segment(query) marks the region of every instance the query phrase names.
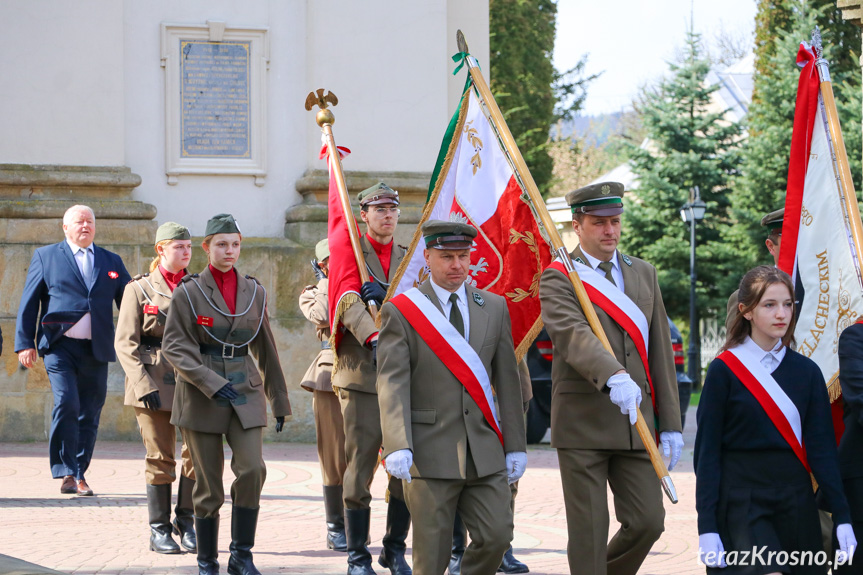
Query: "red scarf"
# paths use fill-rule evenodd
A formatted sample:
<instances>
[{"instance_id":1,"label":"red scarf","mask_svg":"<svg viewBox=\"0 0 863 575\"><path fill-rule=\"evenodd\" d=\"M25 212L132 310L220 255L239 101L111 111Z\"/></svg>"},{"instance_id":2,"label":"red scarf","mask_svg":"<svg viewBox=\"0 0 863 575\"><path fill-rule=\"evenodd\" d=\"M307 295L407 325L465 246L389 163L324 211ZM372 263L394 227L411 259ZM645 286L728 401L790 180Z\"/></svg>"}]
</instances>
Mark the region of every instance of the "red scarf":
<instances>
[{"instance_id":1,"label":"red scarf","mask_svg":"<svg viewBox=\"0 0 863 575\"><path fill-rule=\"evenodd\" d=\"M186 274L186 270L184 269L176 273L172 273L166 270L163 266L159 265L158 268L161 274L165 280L169 287L172 292L179 284L181 280Z\"/></svg>"},{"instance_id":2,"label":"red scarf","mask_svg":"<svg viewBox=\"0 0 863 575\"><path fill-rule=\"evenodd\" d=\"M392 240L387 244L382 244L371 238L371 237L367 232L366 239L367 239L377 255L384 272L385 278L381 278L385 281L389 278L390 263L394 241Z\"/></svg>"},{"instance_id":3,"label":"red scarf","mask_svg":"<svg viewBox=\"0 0 863 575\"><path fill-rule=\"evenodd\" d=\"M231 314L235 313L237 290L237 278L235 270L232 268L227 272L222 272L210 265L209 266L211 273L226 303Z\"/></svg>"}]
</instances>

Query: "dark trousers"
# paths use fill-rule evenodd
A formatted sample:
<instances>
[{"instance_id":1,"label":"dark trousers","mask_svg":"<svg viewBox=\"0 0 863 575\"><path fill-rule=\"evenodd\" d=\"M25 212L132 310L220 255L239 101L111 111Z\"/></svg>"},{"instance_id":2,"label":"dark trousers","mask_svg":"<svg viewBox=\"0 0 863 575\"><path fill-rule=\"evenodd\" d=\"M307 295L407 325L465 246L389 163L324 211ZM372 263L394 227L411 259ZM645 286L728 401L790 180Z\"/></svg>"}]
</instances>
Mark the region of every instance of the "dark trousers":
<instances>
[{"instance_id":1,"label":"dark trousers","mask_svg":"<svg viewBox=\"0 0 863 575\"><path fill-rule=\"evenodd\" d=\"M53 478L59 478L69 475L82 479L89 466L97 436L101 411L106 399L108 363L96 360L93 356L91 340L77 340L63 337L55 343L43 358L53 394L54 402L49 440L49 459Z\"/></svg>"}]
</instances>

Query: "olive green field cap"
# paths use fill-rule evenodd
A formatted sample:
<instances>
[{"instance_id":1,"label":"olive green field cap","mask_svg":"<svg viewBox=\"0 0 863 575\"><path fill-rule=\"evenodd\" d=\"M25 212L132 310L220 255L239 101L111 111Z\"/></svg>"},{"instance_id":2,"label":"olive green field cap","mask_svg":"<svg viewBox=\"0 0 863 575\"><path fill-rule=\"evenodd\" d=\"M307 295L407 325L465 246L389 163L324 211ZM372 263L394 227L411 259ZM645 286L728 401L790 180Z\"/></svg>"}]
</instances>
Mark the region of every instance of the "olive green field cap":
<instances>
[{"instance_id":1,"label":"olive green field cap","mask_svg":"<svg viewBox=\"0 0 863 575\"><path fill-rule=\"evenodd\" d=\"M761 225L768 228L769 232L773 232L774 230L778 230L781 232L784 220L784 208L777 210L769 213L762 218Z\"/></svg>"},{"instance_id":2,"label":"olive green field cap","mask_svg":"<svg viewBox=\"0 0 863 575\"><path fill-rule=\"evenodd\" d=\"M566 194L565 198L573 214L588 214L596 216L612 216L621 214L623 210L622 198L624 194L624 185L617 182L600 182L574 190Z\"/></svg>"},{"instance_id":3,"label":"olive green field cap","mask_svg":"<svg viewBox=\"0 0 863 575\"><path fill-rule=\"evenodd\" d=\"M230 214L219 214L212 217L207 223L205 232L205 236L223 233L223 234L242 233L235 218Z\"/></svg>"},{"instance_id":4,"label":"olive green field cap","mask_svg":"<svg viewBox=\"0 0 863 575\"><path fill-rule=\"evenodd\" d=\"M315 256L317 261L321 262L328 258L329 258L330 254L328 244L328 239L326 238L317 243L315 247Z\"/></svg>"},{"instance_id":5,"label":"olive green field cap","mask_svg":"<svg viewBox=\"0 0 863 575\"><path fill-rule=\"evenodd\" d=\"M164 222L157 230L155 244L167 240L191 240L191 235L189 229L175 222Z\"/></svg>"},{"instance_id":6,"label":"olive green field cap","mask_svg":"<svg viewBox=\"0 0 863 575\"><path fill-rule=\"evenodd\" d=\"M468 249L472 246L474 238L477 236L477 229L466 223L437 220L428 220L421 228L427 249L459 250Z\"/></svg>"},{"instance_id":7,"label":"olive green field cap","mask_svg":"<svg viewBox=\"0 0 863 575\"><path fill-rule=\"evenodd\" d=\"M384 204L390 203L399 205L399 195L398 191L392 189L383 182L380 182L360 192L357 197L361 206Z\"/></svg>"}]
</instances>

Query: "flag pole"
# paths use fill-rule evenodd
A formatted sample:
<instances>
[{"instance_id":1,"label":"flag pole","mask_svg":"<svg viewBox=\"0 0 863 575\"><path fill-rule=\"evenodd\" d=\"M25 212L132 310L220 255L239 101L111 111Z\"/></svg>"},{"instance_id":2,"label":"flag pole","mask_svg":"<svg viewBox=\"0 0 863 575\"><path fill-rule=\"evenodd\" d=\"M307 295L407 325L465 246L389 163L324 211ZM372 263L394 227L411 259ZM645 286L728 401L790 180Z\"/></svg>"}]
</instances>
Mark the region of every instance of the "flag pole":
<instances>
[{"instance_id":1,"label":"flag pole","mask_svg":"<svg viewBox=\"0 0 863 575\"><path fill-rule=\"evenodd\" d=\"M838 189L843 201L846 217L850 228L852 248L858 279L863 286L863 275L861 271L860 259L863 252L863 228L857 202L857 198L851 174L845 145L834 97L829 69L829 64L823 57L823 49L820 31L817 26L812 34L812 44L817 57L816 64L820 81L819 85L823 103L827 118L827 126L834 169L838 182Z\"/></svg>"},{"instance_id":2,"label":"flag pole","mask_svg":"<svg viewBox=\"0 0 863 575\"><path fill-rule=\"evenodd\" d=\"M361 246L356 222L349 199L348 191L339 153L335 143L332 127L335 121L332 111L328 109L328 104L337 105L338 99L333 93L328 91L324 97L324 89L318 89L316 93L310 91L305 102L306 111L311 111L315 105L320 108L316 115L316 122L321 128L327 146L329 159L332 163L332 168L335 177L341 205L347 227L352 249L357 265L361 280L363 284L370 280ZM371 300L368 304L368 310L374 319L377 315L377 304Z\"/></svg>"},{"instance_id":3,"label":"flag pole","mask_svg":"<svg viewBox=\"0 0 863 575\"><path fill-rule=\"evenodd\" d=\"M606 350L614 355L609 341L599 321L598 317L553 221L500 110L482 74L476 61L469 53L467 43L462 32L458 29L457 42L459 51L465 54L464 60L468 67L470 75L482 101L487 109L490 123L495 130L505 153L522 188L527 194L541 226L545 231L552 246L554 254L561 260L567 271L580 304L591 328ZM666 466L659 453L654 439L645 421L640 409L637 409L636 429L649 455L655 471L666 494L672 503L678 503L676 491Z\"/></svg>"}]
</instances>

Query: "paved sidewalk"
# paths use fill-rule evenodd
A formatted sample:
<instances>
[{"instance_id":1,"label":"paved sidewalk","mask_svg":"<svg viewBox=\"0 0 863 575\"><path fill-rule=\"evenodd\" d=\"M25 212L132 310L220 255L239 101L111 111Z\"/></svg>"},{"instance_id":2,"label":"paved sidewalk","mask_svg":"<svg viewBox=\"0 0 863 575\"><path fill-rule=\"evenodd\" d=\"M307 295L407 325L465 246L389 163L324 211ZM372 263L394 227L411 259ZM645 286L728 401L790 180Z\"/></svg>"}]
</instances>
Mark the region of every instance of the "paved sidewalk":
<instances>
[{"instance_id":1,"label":"paved sidewalk","mask_svg":"<svg viewBox=\"0 0 863 575\"><path fill-rule=\"evenodd\" d=\"M0 516L5 533L1 553L66 573L126 575L141 574L197 574L193 554L161 555L148 551L148 530L143 468L143 446L137 443L99 442L87 480L98 496L85 498L59 494L60 482L49 477L47 443L0 444ZM278 443L263 447L268 469L254 554L257 566L265 575L286 573L309 574L342 574L346 571L345 554L326 551L320 473L314 445ZM530 447L528 471L520 483L515 522L515 554L536 574L568 574L566 554L566 527L556 452L546 445ZM666 530L641 569L641 574L704 573L696 562L697 536L691 449L694 439L694 409L688 418L684 459L673 475L681 502L673 506L666 502ZM373 484L371 547L376 561L385 527L386 505L383 500L387 476L380 470ZM222 573L226 572L230 537L230 502L222 509L220 543ZM226 464L225 479L227 494L233 475ZM389 574L374 561L378 575ZM612 534L618 527L612 521Z\"/></svg>"}]
</instances>

